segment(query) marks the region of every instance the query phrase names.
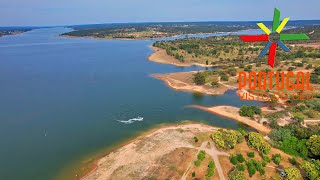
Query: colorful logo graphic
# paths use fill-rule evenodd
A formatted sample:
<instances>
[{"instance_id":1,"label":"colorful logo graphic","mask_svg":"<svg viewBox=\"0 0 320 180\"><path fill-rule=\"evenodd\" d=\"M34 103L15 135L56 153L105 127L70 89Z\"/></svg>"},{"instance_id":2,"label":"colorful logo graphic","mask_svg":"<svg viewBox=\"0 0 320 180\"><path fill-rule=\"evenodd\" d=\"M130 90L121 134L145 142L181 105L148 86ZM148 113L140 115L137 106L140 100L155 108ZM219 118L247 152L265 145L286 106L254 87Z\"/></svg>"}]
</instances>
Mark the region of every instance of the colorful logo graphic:
<instances>
[{"instance_id":1,"label":"colorful logo graphic","mask_svg":"<svg viewBox=\"0 0 320 180\"><path fill-rule=\"evenodd\" d=\"M259 57L263 57L267 52L269 49L268 64L273 68L275 64L276 52L277 45L281 47L285 52L290 52L290 50L282 41L304 40L309 40L309 37L305 34L281 34L281 32L286 25L290 18L284 18L284 19L280 24L280 11L276 8L275 7L274 14L273 23L271 32L263 23L258 23L257 25L267 34L265 35L250 35L240 36L241 39L245 42L268 42L260 54Z\"/></svg>"}]
</instances>

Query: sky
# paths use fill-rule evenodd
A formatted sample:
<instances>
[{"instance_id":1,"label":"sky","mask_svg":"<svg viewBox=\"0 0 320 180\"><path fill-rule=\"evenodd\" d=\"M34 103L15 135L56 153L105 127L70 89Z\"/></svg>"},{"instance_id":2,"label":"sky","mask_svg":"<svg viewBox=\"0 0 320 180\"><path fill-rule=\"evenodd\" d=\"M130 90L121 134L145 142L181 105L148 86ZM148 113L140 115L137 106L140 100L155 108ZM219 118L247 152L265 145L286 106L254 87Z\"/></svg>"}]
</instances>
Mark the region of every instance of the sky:
<instances>
[{"instance_id":1,"label":"sky","mask_svg":"<svg viewBox=\"0 0 320 180\"><path fill-rule=\"evenodd\" d=\"M0 26L40 26L85 24L108 23L143 22L166 22L189 21L231 21L272 20L274 6L281 9L282 17L290 17L295 20L320 20L320 8L320 0L218 0L163 0L159 1L145 0L0 0Z\"/></svg>"}]
</instances>

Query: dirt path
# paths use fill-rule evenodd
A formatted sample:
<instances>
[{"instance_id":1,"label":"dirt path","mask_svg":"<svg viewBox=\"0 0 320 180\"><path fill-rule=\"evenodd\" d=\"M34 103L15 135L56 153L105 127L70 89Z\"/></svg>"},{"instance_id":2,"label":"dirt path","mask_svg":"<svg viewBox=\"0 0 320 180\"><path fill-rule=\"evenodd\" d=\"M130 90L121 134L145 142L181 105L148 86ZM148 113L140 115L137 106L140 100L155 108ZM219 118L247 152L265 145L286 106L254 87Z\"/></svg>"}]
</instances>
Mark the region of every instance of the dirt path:
<instances>
[{"instance_id":1,"label":"dirt path","mask_svg":"<svg viewBox=\"0 0 320 180\"><path fill-rule=\"evenodd\" d=\"M191 162L190 163L187 169L181 178L181 180L186 180L187 175L189 171L194 163L193 161ZM199 147L197 154L195 155L199 155L198 154L202 148L205 148L206 144L206 142L202 143L202 144L200 148Z\"/></svg>"},{"instance_id":2,"label":"dirt path","mask_svg":"<svg viewBox=\"0 0 320 180\"><path fill-rule=\"evenodd\" d=\"M218 157L219 155L222 156L229 156L229 154L224 152L218 151L216 148L214 143L212 142L211 141L210 148L210 149L201 146L199 149L201 150L205 150L207 154L209 154L211 156L215 163L216 169L217 169L220 180L225 180L225 176L224 176L222 168ZM206 144L209 142L203 142Z\"/></svg>"},{"instance_id":3,"label":"dirt path","mask_svg":"<svg viewBox=\"0 0 320 180\"><path fill-rule=\"evenodd\" d=\"M208 141L204 141L201 146L195 149L198 149L198 153L197 154L202 150L206 151L206 153L210 155L214 161L219 177L220 180L225 180L225 176L224 176L223 172L218 156L231 156L228 153L220 151L217 150L215 146L214 142L210 142L210 148L209 150L206 146L208 143ZM185 173L183 175L181 179L182 180L186 180L186 179L188 172L192 166L193 164L193 162L191 162Z\"/></svg>"},{"instance_id":4,"label":"dirt path","mask_svg":"<svg viewBox=\"0 0 320 180\"><path fill-rule=\"evenodd\" d=\"M305 125L306 124L319 123L320 123L320 120L304 120Z\"/></svg>"}]
</instances>

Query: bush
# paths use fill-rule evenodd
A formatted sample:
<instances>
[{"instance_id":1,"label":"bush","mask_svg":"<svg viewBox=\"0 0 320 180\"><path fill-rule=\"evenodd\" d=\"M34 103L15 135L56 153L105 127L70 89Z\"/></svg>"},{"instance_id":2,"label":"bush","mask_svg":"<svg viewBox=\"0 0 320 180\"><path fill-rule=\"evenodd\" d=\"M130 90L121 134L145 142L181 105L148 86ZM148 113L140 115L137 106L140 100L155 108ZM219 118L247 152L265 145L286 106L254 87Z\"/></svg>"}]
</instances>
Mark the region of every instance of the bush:
<instances>
[{"instance_id":1,"label":"bush","mask_svg":"<svg viewBox=\"0 0 320 180\"><path fill-rule=\"evenodd\" d=\"M289 158L289 162L293 165L297 165L297 160L293 157L294 158Z\"/></svg>"},{"instance_id":2,"label":"bush","mask_svg":"<svg viewBox=\"0 0 320 180\"><path fill-rule=\"evenodd\" d=\"M313 67L312 64L308 64L306 67L307 70L312 68Z\"/></svg>"},{"instance_id":3,"label":"bush","mask_svg":"<svg viewBox=\"0 0 320 180\"><path fill-rule=\"evenodd\" d=\"M245 160L242 154L237 154L236 156L237 160L239 163L243 163Z\"/></svg>"},{"instance_id":4,"label":"bush","mask_svg":"<svg viewBox=\"0 0 320 180\"><path fill-rule=\"evenodd\" d=\"M229 81L229 77L228 76L224 74L225 75L221 75L221 80L224 81Z\"/></svg>"},{"instance_id":5,"label":"bush","mask_svg":"<svg viewBox=\"0 0 320 180\"><path fill-rule=\"evenodd\" d=\"M271 159L266 155L264 155L262 156L263 160L264 161L268 163L272 162L271 161Z\"/></svg>"},{"instance_id":6,"label":"bush","mask_svg":"<svg viewBox=\"0 0 320 180\"><path fill-rule=\"evenodd\" d=\"M315 69L313 73L317 75L320 75L320 66L319 66L316 68Z\"/></svg>"},{"instance_id":7,"label":"bush","mask_svg":"<svg viewBox=\"0 0 320 180\"><path fill-rule=\"evenodd\" d=\"M214 169L215 168L215 164L214 161L209 161L208 168Z\"/></svg>"},{"instance_id":8,"label":"bush","mask_svg":"<svg viewBox=\"0 0 320 180\"><path fill-rule=\"evenodd\" d=\"M194 160L194 165L197 167L199 167L201 163L201 161L200 160L196 160L195 162Z\"/></svg>"},{"instance_id":9,"label":"bush","mask_svg":"<svg viewBox=\"0 0 320 180\"><path fill-rule=\"evenodd\" d=\"M304 121L304 116L301 114L298 113L294 114L292 119L297 123L302 124Z\"/></svg>"},{"instance_id":10,"label":"bush","mask_svg":"<svg viewBox=\"0 0 320 180\"><path fill-rule=\"evenodd\" d=\"M196 175L194 171L192 174L192 177L196 177L194 176Z\"/></svg>"},{"instance_id":11,"label":"bush","mask_svg":"<svg viewBox=\"0 0 320 180\"><path fill-rule=\"evenodd\" d=\"M251 117L252 118L255 114L260 115L261 115L261 108L257 106L248 106L244 105L240 108L239 112L240 116L249 117Z\"/></svg>"},{"instance_id":12,"label":"bush","mask_svg":"<svg viewBox=\"0 0 320 180\"><path fill-rule=\"evenodd\" d=\"M256 172L256 168L254 164L254 160L250 159L249 162L248 160L246 164L248 169L249 175L251 178Z\"/></svg>"},{"instance_id":13,"label":"bush","mask_svg":"<svg viewBox=\"0 0 320 180\"><path fill-rule=\"evenodd\" d=\"M272 155L272 160L275 164L280 165L281 159L281 155L279 154L276 154Z\"/></svg>"},{"instance_id":14,"label":"bush","mask_svg":"<svg viewBox=\"0 0 320 180\"><path fill-rule=\"evenodd\" d=\"M253 152L248 152L247 155L248 157L253 158L255 155L255 153Z\"/></svg>"},{"instance_id":15,"label":"bush","mask_svg":"<svg viewBox=\"0 0 320 180\"><path fill-rule=\"evenodd\" d=\"M197 143L198 142L198 138L196 137L194 137L194 141Z\"/></svg>"},{"instance_id":16,"label":"bush","mask_svg":"<svg viewBox=\"0 0 320 180\"><path fill-rule=\"evenodd\" d=\"M290 129L280 128L278 129L274 129L270 132L269 136L272 140L276 142L283 141L285 139L290 138L292 137L292 133L291 133Z\"/></svg>"},{"instance_id":17,"label":"bush","mask_svg":"<svg viewBox=\"0 0 320 180\"><path fill-rule=\"evenodd\" d=\"M295 137L290 137L292 138L283 139L285 140L280 143L280 149L286 153L291 155L298 156L305 158L307 157L308 153L308 149L306 145L307 140L305 139L301 139L301 140Z\"/></svg>"},{"instance_id":18,"label":"bush","mask_svg":"<svg viewBox=\"0 0 320 180\"><path fill-rule=\"evenodd\" d=\"M293 71L295 68L291 66L291 67L288 68L288 71Z\"/></svg>"},{"instance_id":19,"label":"bush","mask_svg":"<svg viewBox=\"0 0 320 180\"><path fill-rule=\"evenodd\" d=\"M228 176L229 180L246 180L245 176L243 171L240 171L235 168L228 174Z\"/></svg>"},{"instance_id":20,"label":"bush","mask_svg":"<svg viewBox=\"0 0 320 180\"><path fill-rule=\"evenodd\" d=\"M209 161L207 172L206 176L208 179L208 176L210 180L210 176L211 178L214 174L214 172L215 166L214 161Z\"/></svg>"},{"instance_id":21,"label":"bush","mask_svg":"<svg viewBox=\"0 0 320 180\"><path fill-rule=\"evenodd\" d=\"M261 164L263 167L266 167L267 163L266 161L262 161Z\"/></svg>"},{"instance_id":22,"label":"bush","mask_svg":"<svg viewBox=\"0 0 320 180\"><path fill-rule=\"evenodd\" d=\"M236 156L232 154L229 158L230 162L234 165L235 165L239 162L238 161Z\"/></svg>"},{"instance_id":23,"label":"bush","mask_svg":"<svg viewBox=\"0 0 320 180\"><path fill-rule=\"evenodd\" d=\"M255 160L253 160L253 164L254 164L256 170L260 172L261 171L263 170L263 167L261 163Z\"/></svg>"},{"instance_id":24,"label":"bush","mask_svg":"<svg viewBox=\"0 0 320 180\"><path fill-rule=\"evenodd\" d=\"M198 153L197 158L198 160L203 161L205 158L206 152L202 150Z\"/></svg>"},{"instance_id":25,"label":"bush","mask_svg":"<svg viewBox=\"0 0 320 180\"><path fill-rule=\"evenodd\" d=\"M311 74L310 77L310 82L314 84L319 84L320 82L320 80L319 75L313 74Z\"/></svg>"},{"instance_id":26,"label":"bush","mask_svg":"<svg viewBox=\"0 0 320 180\"><path fill-rule=\"evenodd\" d=\"M300 62L295 65L298 67L303 67L304 65L305 64Z\"/></svg>"},{"instance_id":27,"label":"bush","mask_svg":"<svg viewBox=\"0 0 320 180\"><path fill-rule=\"evenodd\" d=\"M252 177L256 172L256 170L254 166L248 166L248 168L249 176Z\"/></svg>"},{"instance_id":28,"label":"bush","mask_svg":"<svg viewBox=\"0 0 320 180\"><path fill-rule=\"evenodd\" d=\"M243 135L241 136L246 136L247 135L246 131L241 128L239 128L238 131L239 132Z\"/></svg>"},{"instance_id":29,"label":"bush","mask_svg":"<svg viewBox=\"0 0 320 180\"><path fill-rule=\"evenodd\" d=\"M242 164L237 164L236 167L237 170L241 171L245 171L245 166Z\"/></svg>"}]
</instances>

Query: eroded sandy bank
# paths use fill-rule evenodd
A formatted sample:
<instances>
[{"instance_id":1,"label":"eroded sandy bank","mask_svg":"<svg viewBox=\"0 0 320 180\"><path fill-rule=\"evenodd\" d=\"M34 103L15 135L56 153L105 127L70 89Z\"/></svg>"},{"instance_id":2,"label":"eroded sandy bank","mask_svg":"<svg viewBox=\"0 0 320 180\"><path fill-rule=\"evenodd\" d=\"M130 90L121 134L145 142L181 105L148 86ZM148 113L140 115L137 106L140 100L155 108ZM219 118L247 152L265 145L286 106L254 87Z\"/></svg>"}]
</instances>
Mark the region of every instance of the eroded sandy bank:
<instances>
[{"instance_id":1,"label":"eroded sandy bank","mask_svg":"<svg viewBox=\"0 0 320 180\"><path fill-rule=\"evenodd\" d=\"M190 107L199 109L215 114L229 118L235 120L239 122L247 125L263 133L268 134L271 130L270 128L260 123L255 120L251 119L248 117L243 117L239 115L239 112L240 108L231 106L219 106L207 107L195 105L190 106Z\"/></svg>"}]
</instances>

